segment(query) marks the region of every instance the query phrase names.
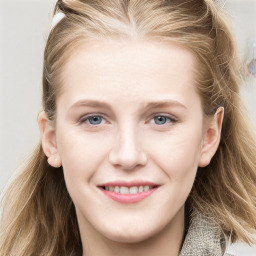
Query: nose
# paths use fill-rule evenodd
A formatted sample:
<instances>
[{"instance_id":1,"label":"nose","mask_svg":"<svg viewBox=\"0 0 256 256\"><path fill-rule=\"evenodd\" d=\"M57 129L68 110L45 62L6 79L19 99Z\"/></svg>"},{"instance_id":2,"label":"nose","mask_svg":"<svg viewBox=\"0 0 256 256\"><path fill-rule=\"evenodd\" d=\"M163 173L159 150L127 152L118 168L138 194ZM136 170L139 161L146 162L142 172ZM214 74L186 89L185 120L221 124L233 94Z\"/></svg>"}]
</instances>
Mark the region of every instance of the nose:
<instances>
[{"instance_id":1,"label":"nose","mask_svg":"<svg viewBox=\"0 0 256 256\"><path fill-rule=\"evenodd\" d=\"M113 165L122 169L127 170L132 170L139 166L141 166L146 165L147 161L147 157L146 153L142 150L141 145L134 131L128 127L126 127L123 131L119 131L115 139L113 144L114 144L109 154L109 162Z\"/></svg>"}]
</instances>

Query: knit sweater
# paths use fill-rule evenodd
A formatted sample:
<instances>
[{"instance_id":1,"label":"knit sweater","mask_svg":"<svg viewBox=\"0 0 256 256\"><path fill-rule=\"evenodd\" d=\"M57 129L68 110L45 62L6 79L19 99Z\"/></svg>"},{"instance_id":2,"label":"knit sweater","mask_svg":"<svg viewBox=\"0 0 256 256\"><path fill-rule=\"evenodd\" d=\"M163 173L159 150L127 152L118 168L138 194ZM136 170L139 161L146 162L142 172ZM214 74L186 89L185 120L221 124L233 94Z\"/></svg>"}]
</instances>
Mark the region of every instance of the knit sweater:
<instances>
[{"instance_id":1,"label":"knit sweater","mask_svg":"<svg viewBox=\"0 0 256 256\"><path fill-rule=\"evenodd\" d=\"M205 216L201 213L197 211L194 211L191 217L188 230L181 250L179 256L236 256L225 253L226 247L226 243L225 236L223 232L216 222L211 218Z\"/></svg>"}]
</instances>

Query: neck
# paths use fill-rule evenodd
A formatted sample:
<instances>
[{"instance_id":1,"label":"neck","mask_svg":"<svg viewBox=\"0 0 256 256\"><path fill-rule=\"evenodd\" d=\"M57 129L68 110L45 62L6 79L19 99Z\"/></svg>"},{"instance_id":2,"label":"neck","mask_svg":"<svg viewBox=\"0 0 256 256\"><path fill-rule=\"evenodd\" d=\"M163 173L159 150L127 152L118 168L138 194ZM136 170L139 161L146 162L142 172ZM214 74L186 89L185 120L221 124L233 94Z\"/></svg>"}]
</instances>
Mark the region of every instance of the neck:
<instances>
[{"instance_id":1,"label":"neck","mask_svg":"<svg viewBox=\"0 0 256 256\"><path fill-rule=\"evenodd\" d=\"M184 233L184 208L181 208L182 214L180 212L173 218L171 222L160 231L149 238L145 240L134 243L122 243L111 240L100 234L91 226L87 225L87 226L84 230L80 225L80 230L83 248L83 256L111 256L115 255L130 256L130 255L143 256L147 255L148 256L162 255L171 256L178 256L183 239Z\"/></svg>"}]
</instances>

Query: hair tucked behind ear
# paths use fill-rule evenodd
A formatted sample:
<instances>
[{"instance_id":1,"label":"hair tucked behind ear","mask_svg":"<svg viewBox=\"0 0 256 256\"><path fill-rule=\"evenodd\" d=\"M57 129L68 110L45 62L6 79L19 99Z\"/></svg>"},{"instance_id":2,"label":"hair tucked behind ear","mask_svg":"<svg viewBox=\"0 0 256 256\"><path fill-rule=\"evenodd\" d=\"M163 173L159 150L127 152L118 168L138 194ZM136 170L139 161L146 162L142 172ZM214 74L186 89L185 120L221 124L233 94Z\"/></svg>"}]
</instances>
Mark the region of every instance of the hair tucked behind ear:
<instances>
[{"instance_id":1,"label":"hair tucked behind ear","mask_svg":"<svg viewBox=\"0 0 256 256\"><path fill-rule=\"evenodd\" d=\"M240 80L238 63L236 58L233 38L219 9L214 0L63 0L56 3L54 13L61 12L66 15L50 31L44 55L43 84L43 107L50 120L55 120L56 99L61 93L61 81L60 76L63 66L79 44L86 43L86 40L107 38L116 39L163 40L177 43L193 52L198 60L198 91L201 97L206 117L217 107L222 105L225 109L225 114L221 139L219 148L208 167L199 168L194 186L188 199L188 203L192 208L200 210L206 214L213 216L222 228L234 240L241 239L248 243L252 241L251 233L255 232L256 226L256 163L255 159L256 153L255 139L249 126L239 94ZM74 206L69 196L65 185L62 168L54 169L50 167L40 145L39 145L27 166L16 178L10 186L4 198L3 214L1 222L0 255L5 256L45 255L50 256L62 255L67 256L82 255L82 250Z\"/></svg>"}]
</instances>

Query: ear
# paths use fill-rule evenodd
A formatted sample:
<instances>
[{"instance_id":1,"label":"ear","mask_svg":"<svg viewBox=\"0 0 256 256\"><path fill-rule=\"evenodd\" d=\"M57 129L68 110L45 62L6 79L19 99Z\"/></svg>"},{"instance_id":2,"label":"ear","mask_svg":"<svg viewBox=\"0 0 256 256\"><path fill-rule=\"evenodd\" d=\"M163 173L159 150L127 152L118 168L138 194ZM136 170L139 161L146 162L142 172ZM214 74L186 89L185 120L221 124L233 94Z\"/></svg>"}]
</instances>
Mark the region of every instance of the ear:
<instances>
[{"instance_id":1,"label":"ear","mask_svg":"<svg viewBox=\"0 0 256 256\"><path fill-rule=\"evenodd\" d=\"M216 112L214 116L210 120L206 120L206 125L204 133L204 137L202 147L201 153L198 166L200 167L204 167L208 165L216 152L218 148L220 141L221 135L221 131L224 114L224 109L223 107L219 107Z\"/></svg>"},{"instance_id":2,"label":"ear","mask_svg":"<svg viewBox=\"0 0 256 256\"><path fill-rule=\"evenodd\" d=\"M58 152L56 141L56 134L54 126L48 118L47 114L43 111L39 114L38 119L38 123L40 128L41 136L42 147L45 154L48 158L48 163L53 167L57 168L61 166L62 165L60 156Z\"/></svg>"}]
</instances>

